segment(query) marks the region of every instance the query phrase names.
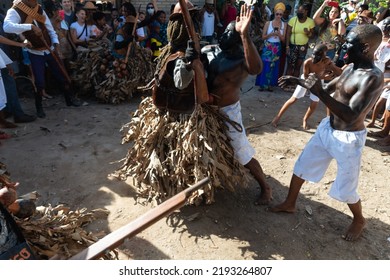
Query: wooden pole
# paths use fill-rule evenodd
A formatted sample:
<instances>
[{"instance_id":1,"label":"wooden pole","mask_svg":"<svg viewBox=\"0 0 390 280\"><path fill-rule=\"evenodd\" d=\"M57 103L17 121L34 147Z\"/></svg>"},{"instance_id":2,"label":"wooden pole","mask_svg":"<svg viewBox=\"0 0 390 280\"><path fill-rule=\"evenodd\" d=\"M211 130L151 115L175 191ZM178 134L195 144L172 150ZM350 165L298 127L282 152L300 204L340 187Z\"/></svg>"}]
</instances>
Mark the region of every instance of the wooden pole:
<instances>
[{"instance_id":1,"label":"wooden pole","mask_svg":"<svg viewBox=\"0 0 390 280\"><path fill-rule=\"evenodd\" d=\"M204 67L202 63L199 58L192 61L192 67L195 73L194 80L195 91L196 103L201 104L209 101L209 97L207 85L204 71ZM189 13L186 0L179 0L180 5L187 31L191 40L195 43L195 48L199 55L201 53L200 45L198 36L195 31L193 24L192 19Z\"/></svg>"},{"instance_id":2,"label":"wooden pole","mask_svg":"<svg viewBox=\"0 0 390 280\"><path fill-rule=\"evenodd\" d=\"M192 193L209 182L211 180L207 177L197 183L177 194L158 206L150 210L140 217L106 236L94 244L90 246L76 255L70 258L72 260L88 260L97 259L102 256L107 250L111 250L116 248L122 244L126 238L130 238L147 228L180 207L184 206L187 200Z\"/></svg>"},{"instance_id":3,"label":"wooden pole","mask_svg":"<svg viewBox=\"0 0 390 280\"><path fill-rule=\"evenodd\" d=\"M128 60L132 47L135 42L135 35L138 19L138 13L137 13L135 18L135 22L133 27L132 34L133 39L132 42L129 43L125 59L125 63L127 64Z\"/></svg>"}]
</instances>

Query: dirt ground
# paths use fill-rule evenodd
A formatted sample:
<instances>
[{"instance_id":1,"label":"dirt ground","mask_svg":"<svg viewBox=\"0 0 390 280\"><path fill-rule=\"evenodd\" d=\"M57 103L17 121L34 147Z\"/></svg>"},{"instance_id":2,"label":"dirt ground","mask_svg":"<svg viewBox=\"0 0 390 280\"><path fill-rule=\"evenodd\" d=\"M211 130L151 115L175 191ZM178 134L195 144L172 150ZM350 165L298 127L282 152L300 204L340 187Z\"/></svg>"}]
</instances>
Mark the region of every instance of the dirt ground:
<instances>
[{"instance_id":1,"label":"dirt ground","mask_svg":"<svg viewBox=\"0 0 390 280\"><path fill-rule=\"evenodd\" d=\"M259 189L255 181L251 181L249 187L239 189L234 193L220 189L214 205L185 206L125 242L119 249L121 259L151 260L156 259L197 260L262 260L285 259L293 260L324 259L337 260L344 259L385 260L390 258L390 193L389 176L390 164L389 147L385 148L376 144L376 139L368 137L364 151L361 171L359 193L362 199L363 211L368 222L361 239L355 242L346 242L341 237L352 219L347 205L331 199L327 194L336 173L336 168L333 162L322 181L318 184L304 183L298 202L298 211L294 214L277 214L268 212L266 207L253 205ZM110 176L120 165L119 160L125 157L129 145L122 145L120 127L130 120L130 113L135 110L140 100L139 95L127 104L117 105L100 104L93 100L88 100L89 105L78 108L65 107L63 97L57 94L54 99L45 101L46 118L27 124L20 124L18 128L6 131L14 134L14 138L0 141L0 161L6 164L13 180L20 182L19 195L36 190L41 195L37 205L49 205L65 204L74 209L86 207L90 210L105 207L110 213L106 220L97 220L88 226L88 231L109 233L125 225L148 211L154 206L136 203L137 191L132 185L132 180L120 181ZM249 77L242 89L242 110L245 127L253 127L247 131L249 139L256 150L256 157L261 164L273 189L274 203L281 202L286 195L294 164L300 152L315 130L303 131L300 124L309 102L308 98L301 99L287 112L277 129L268 124L290 94L279 89L269 92L259 92L253 86L255 77ZM310 121L315 128L326 113L321 103ZM21 99L26 112L34 114L33 99L27 97Z\"/></svg>"}]
</instances>

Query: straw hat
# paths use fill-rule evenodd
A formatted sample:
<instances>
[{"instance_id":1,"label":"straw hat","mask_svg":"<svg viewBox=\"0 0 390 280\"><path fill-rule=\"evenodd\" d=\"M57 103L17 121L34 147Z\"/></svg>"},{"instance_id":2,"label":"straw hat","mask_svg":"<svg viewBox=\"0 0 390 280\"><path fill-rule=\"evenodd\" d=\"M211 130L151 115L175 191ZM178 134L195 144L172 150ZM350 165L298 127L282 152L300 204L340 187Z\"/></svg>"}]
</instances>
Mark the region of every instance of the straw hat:
<instances>
[{"instance_id":1,"label":"straw hat","mask_svg":"<svg viewBox=\"0 0 390 280\"><path fill-rule=\"evenodd\" d=\"M181 15L182 14L182 10L179 1L175 6L173 11L169 18L170 20L176 18L176 17ZM200 7L198 7L194 6L194 4L188 0L185 1L187 6L188 10L190 13L199 11L200 9Z\"/></svg>"},{"instance_id":2,"label":"straw hat","mask_svg":"<svg viewBox=\"0 0 390 280\"><path fill-rule=\"evenodd\" d=\"M95 10L98 8L91 2L89 1L85 3L83 7L84 9L89 10Z\"/></svg>"}]
</instances>

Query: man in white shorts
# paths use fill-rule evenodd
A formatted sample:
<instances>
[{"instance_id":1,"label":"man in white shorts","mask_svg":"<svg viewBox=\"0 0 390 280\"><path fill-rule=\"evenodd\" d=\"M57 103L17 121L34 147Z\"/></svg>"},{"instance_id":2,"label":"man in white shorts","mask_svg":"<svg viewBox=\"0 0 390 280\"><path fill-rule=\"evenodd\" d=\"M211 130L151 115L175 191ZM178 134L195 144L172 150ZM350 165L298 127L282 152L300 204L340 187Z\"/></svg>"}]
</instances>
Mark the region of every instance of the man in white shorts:
<instances>
[{"instance_id":1,"label":"man in white shorts","mask_svg":"<svg viewBox=\"0 0 390 280\"><path fill-rule=\"evenodd\" d=\"M336 66L330 58L326 56L327 48L325 44L320 44L314 48L312 57L307 58L304 62L303 67L303 73L301 76L302 79L306 79L310 73L314 73L318 75L323 82L325 79L330 80L335 77L340 75L342 71L339 67ZM271 123L276 128L281 118L288 108L292 105L299 99L305 96L308 91L310 95L311 102L303 118L303 123L302 125L305 130L309 129L308 121L309 117L313 114L318 104L320 99L305 88L299 85L298 84L293 94L284 104L278 113L274 118Z\"/></svg>"},{"instance_id":2,"label":"man in white shorts","mask_svg":"<svg viewBox=\"0 0 390 280\"><path fill-rule=\"evenodd\" d=\"M254 157L255 151L251 146L246 136L242 121L240 101L240 87L249 74L256 75L260 73L263 67L261 59L256 48L249 35L250 20L254 11L245 5L241 5L240 17L228 25L225 31L221 36L219 42L220 52L210 62L208 70L208 81L209 91L215 96L214 103L220 107L220 111L228 115L230 122L226 122L229 127L229 135L236 159L247 168L259 184L261 191L259 198L255 200L257 204L268 204L272 197L272 191L265 179L263 171L259 163Z\"/></svg>"},{"instance_id":3,"label":"man in white shorts","mask_svg":"<svg viewBox=\"0 0 390 280\"><path fill-rule=\"evenodd\" d=\"M269 209L274 212L287 212L292 213L296 211L296 203L301 186L306 181L318 182L323 176L326 171L331 160L336 159L338 173L329 193L331 197L347 204L353 215L353 219L343 238L348 241L354 241L361 235L366 223L362 213L361 201L357 192L361 156L367 133L364 122L367 115L381 93L383 85L383 72L374 65L374 52L381 42L382 36L381 30L376 25L358 25L349 32L342 47L347 54L346 59L347 66L339 77L334 78L324 89L317 74L310 74L307 80L285 77L280 78L280 86L284 87L297 83L307 88L321 100L330 110L330 115L323 120L312 138L305 147L295 165L288 194L284 202Z\"/></svg>"}]
</instances>

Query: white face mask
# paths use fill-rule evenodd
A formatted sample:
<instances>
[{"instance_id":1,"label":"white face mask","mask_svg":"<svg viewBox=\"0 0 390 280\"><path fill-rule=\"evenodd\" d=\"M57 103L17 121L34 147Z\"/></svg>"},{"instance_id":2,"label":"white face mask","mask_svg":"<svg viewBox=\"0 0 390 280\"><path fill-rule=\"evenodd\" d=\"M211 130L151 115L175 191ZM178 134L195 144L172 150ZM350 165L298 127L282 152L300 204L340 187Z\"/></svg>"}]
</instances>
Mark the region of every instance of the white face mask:
<instances>
[{"instance_id":1,"label":"white face mask","mask_svg":"<svg viewBox=\"0 0 390 280\"><path fill-rule=\"evenodd\" d=\"M152 8L148 8L147 11L149 15L153 15L154 13L154 9Z\"/></svg>"}]
</instances>

